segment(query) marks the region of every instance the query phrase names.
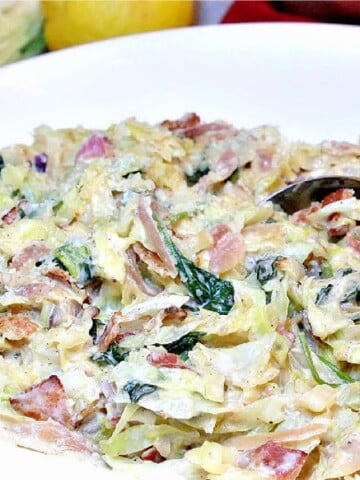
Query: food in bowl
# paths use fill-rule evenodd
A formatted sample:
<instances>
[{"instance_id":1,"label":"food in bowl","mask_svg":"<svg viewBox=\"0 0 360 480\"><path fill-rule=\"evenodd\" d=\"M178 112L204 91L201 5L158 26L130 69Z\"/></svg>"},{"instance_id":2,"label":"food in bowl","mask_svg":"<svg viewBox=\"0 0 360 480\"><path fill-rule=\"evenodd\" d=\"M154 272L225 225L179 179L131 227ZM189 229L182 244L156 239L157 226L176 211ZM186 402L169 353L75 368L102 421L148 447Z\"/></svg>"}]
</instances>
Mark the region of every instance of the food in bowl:
<instances>
[{"instance_id":1,"label":"food in bowl","mask_svg":"<svg viewBox=\"0 0 360 480\"><path fill-rule=\"evenodd\" d=\"M36 130L33 146L12 146L0 151L0 274L0 433L18 445L51 454L75 452L131 476L171 472L180 479L355 479L360 468L360 233L360 203L353 191L342 189L290 216L263 198L292 181L329 174L360 176L360 145L330 141L317 145L287 142L275 127L263 126L249 130L236 128L224 122L202 123L195 113L179 119L152 126L130 118L103 131L91 131L80 128L55 131L44 125Z\"/></svg>"}]
</instances>

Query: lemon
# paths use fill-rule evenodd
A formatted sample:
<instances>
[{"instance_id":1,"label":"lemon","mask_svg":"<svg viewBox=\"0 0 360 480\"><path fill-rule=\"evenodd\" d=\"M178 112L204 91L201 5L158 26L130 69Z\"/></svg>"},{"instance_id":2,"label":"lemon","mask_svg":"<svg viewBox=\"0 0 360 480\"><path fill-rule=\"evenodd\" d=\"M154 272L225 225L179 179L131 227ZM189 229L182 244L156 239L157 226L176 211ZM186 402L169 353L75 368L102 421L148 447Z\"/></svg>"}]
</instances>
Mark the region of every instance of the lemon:
<instances>
[{"instance_id":1,"label":"lemon","mask_svg":"<svg viewBox=\"0 0 360 480\"><path fill-rule=\"evenodd\" d=\"M96 1L80 0L61 1L46 0L42 2L45 18L45 36L50 50L54 50L116 36L134 33L191 25L194 18L194 3L190 0L146 0L126 0L108 1L100 0Z\"/></svg>"}]
</instances>

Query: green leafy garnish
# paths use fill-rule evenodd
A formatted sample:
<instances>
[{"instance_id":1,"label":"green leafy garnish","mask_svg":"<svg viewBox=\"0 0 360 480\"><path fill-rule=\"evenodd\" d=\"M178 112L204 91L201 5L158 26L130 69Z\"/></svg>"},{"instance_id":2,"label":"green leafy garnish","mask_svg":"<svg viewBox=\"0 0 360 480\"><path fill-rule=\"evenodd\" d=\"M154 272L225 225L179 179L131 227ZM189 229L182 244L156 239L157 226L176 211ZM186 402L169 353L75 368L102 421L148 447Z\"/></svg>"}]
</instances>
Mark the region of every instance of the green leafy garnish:
<instances>
[{"instance_id":1,"label":"green leafy garnish","mask_svg":"<svg viewBox=\"0 0 360 480\"><path fill-rule=\"evenodd\" d=\"M120 347L117 343L113 343L105 352L98 352L93 355L89 358L100 366L112 365L114 366L123 361L129 356L130 350Z\"/></svg>"},{"instance_id":2,"label":"green leafy garnish","mask_svg":"<svg viewBox=\"0 0 360 480\"><path fill-rule=\"evenodd\" d=\"M265 292L266 304L267 304L271 303L272 295L272 291L267 291Z\"/></svg>"},{"instance_id":3,"label":"green leafy garnish","mask_svg":"<svg viewBox=\"0 0 360 480\"><path fill-rule=\"evenodd\" d=\"M28 43L27 43L20 48L20 52L21 58L26 58L34 56L44 51L46 47L46 41L44 35L44 28L43 30L44 25L42 20L37 18L29 27L29 29L32 33L31 38Z\"/></svg>"},{"instance_id":4,"label":"green leafy garnish","mask_svg":"<svg viewBox=\"0 0 360 480\"><path fill-rule=\"evenodd\" d=\"M173 353L179 355L184 360L188 360L188 354L200 340L203 336L207 335L203 332L190 332L177 340L168 344L162 345L169 353Z\"/></svg>"},{"instance_id":5,"label":"green leafy garnish","mask_svg":"<svg viewBox=\"0 0 360 480\"><path fill-rule=\"evenodd\" d=\"M323 385L321 384L326 384L332 387L336 387L339 385L329 383L322 379L317 371L313 361L312 354L311 350L306 340L306 338L304 332L300 332L299 337L300 343L304 352L309 367L313 378L318 384Z\"/></svg>"},{"instance_id":6,"label":"green leafy garnish","mask_svg":"<svg viewBox=\"0 0 360 480\"><path fill-rule=\"evenodd\" d=\"M191 187L192 186L196 184L200 179L200 178L209 173L210 170L209 167L199 167L197 170L196 168L192 174L186 174L187 185Z\"/></svg>"},{"instance_id":7,"label":"green leafy garnish","mask_svg":"<svg viewBox=\"0 0 360 480\"><path fill-rule=\"evenodd\" d=\"M70 244L65 244L55 250L55 259L61 268L67 270L72 277L77 281L84 283L92 279L92 261L89 248L86 246L77 246Z\"/></svg>"},{"instance_id":8,"label":"green leafy garnish","mask_svg":"<svg viewBox=\"0 0 360 480\"><path fill-rule=\"evenodd\" d=\"M1 172L5 166L5 162L3 157L4 156L0 155L0 174Z\"/></svg>"},{"instance_id":9,"label":"green leafy garnish","mask_svg":"<svg viewBox=\"0 0 360 480\"><path fill-rule=\"evenodd\" d=\"M321 278L327 279L333 277L333 270L329 262L325 261L322 264Z\"/></svg>"},{"instance_id":10,"label":"green leafy garnish","mask_svg":"<svg viewBox=\"0 0 360 480\"><path fill-rule=\"evenodd\" d=\"M57 203L53 205L52 209L55 214L57 213L60 208L61 208L64 203L62 200L58 201Z\"/></svg>"},{"instance_id":11,"label":"green leafy garnish","mask_svg":"<svg viewBox=\"0 0 360 480\"><path fill-rule=\"evenodd\" d=\"M354 270L350 267L342 269L341 269L337 271L337 275L341 277L343 277L350 274L354 272Z\"/></svg>"},{"instance_id":12,"label":"green leafy garnish","mask_svg":"<svg viewBox=\"0 0 360 480\"><path fill-rule=\"evenodd\" d=\"M333 284L328 284L327 286L320 289L316 296L315 303L315 304L320 305L324 304L328 299L330 293L333 288Z\"/></svg>"},{"instance_id":13,"label":"green leafy garnish","mask_svg":"<svg viewBox=\"0 0 360 480\"><path fill-rule=\"evenodd\" d=\"M271 279L275 277L277 273L276 266L277 261L284 257L278 256L274 256L276 257L271 257L260 259L256 262L255 267L255 271L257 278L260 283L264 283Z\"/></svg>"},{"instance_id":14,"label":"green leafy garnish","mask_svg":"<svg viewBox=\"0 0 360 480\"><path fill-rule=\"evenodd\" d=\"M354 315L351 319L355 324L360 323L360 313L358 313Z\"/></svg>"},{"instance_id":15,"label":"green leafy garnish","mask_svg":"<svg viewBox=\"0 0 360 480\"><path fill-rule=\"evenodd\" d=\"M165 227L159 221L155 216L159 230L169 251L176 261L176 267L179 273L181 279L194 299L202 308L213 311L223 315L228 314L234 304L234 288L230 281L223 280L211 273L198 267L191 261L184 256L175 245L169 235Z\"/></svg>"},{"instance_id":16,"label":"green leafy garnish","mask_svg":"<svg viewBox=\"0 0 360 480\"><path fill-rule=\"evenodd\" d=\"M319 354L318 357L322 363L323 362L330 370L332 370L338 378L342 380L346 383L354 383L356 380L345 372L342 371L337 365L333 363L324 356Z\"/></svg>"},{"instance_id":17,"label":"green leafy garnish","mask_svg":"<svg viewBox=\"0 0 360 480\"><path fill-rule=\"evenodd\" d=\"M104 325L104 324L101 320L94 318L92 320L92 325L89 331L89 335L92 337L93 343L95 346L98 336L98 326L100 325Z\"/></svg>"},{"instance_id":18,"label":"green leafy garnish","mask_svg":"<svg viewBox=\"0 0 360 480\"><path fill-rule=\"evenodd\" d=\"M137 380L131 380L126 383L123 388L123 391L127 392L129 396L131 403L135 403L143 396L154 392L158 388L154 385L148 384L144 384Z\"/></svg>"},{"instance_id":19,"label":"green leafy garnish","mask_svg":"<svg viewBox=\"0 0 360 480\"><path fill-rule=\"evenodd\" d=\"M288 317L292 317L302 312L302 307L296 304L291 300L289 302L287 315Z\"/></svg>"}]
</instances>

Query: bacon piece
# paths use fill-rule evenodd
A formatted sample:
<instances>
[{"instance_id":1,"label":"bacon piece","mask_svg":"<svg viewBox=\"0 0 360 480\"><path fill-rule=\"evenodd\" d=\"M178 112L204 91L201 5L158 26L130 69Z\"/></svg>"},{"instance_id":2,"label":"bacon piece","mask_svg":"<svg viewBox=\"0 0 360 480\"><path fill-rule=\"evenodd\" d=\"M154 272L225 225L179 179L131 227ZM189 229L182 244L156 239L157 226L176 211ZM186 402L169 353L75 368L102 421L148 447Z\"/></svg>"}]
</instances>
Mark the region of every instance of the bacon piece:
<instances>
[{"instance_id":1,"label":"bacon piece","mask_svg":"<svg viewBox=\"0 0 360 480\"><path fill-rule=\"evenodd\" d=\"M287 330L286 329L283 325L279 325L276 330L279 334L284 336L288 339L291 344L294 344L295 340L295 335L291 332Z\"/></svg>"},{"instance_id":2,"label":"bacon piece","mask_svg":"<svg viewBox=\"0 0 360 480\"><path fill-rule=\"evenodd\" d=\"M220 238L210 252L210 259L209 263L210 269L216 273L223 273L232 269L238 264L243 262L245 255L245 242L243 237L240 233L234 232L228 232Z\"/></svg>"},{"instance_id":3,"label":"bacon piece","mask_svg":"<svg viewBox=\"0 0 360 480\"><path fill-rule=\"evenodd\" d=\"M324 197L321 203L322 206L325 206L331 203L351 198L353 197L355 193L353 189L347 189L341 188L329 194Z\"/></svg>"},{"instance_id":4,"label":"bacon piece","mask_svg":"<svg viewBox=\"0 0 360 480\"><path fill-rule=\"evenodd\" d=\"M270 441L255 449L239 454L238 459L238 464L240 467L259 471L266 470L267 475L271 475L271 477L277 480L292 480L296 479L308 457L308 454L300 450L292 449L282 446L281 444Z\"/></svg>"},{"instance_id":5,"label":"bacon piece","mask_svg":"<svg viewBox=\"0 0 360 480\"><path fill-rule=\"evenodd\" d=\"M296 212L292 215L292 220L296 223L309 223L307 218L310 214L314 213L320 209L321 208L321 204L317 202L313 203L310 207L300 210Z\"/></svg>"},{"instance_id":6,"label":"bacon piece","mask_svg":"<svg viewBox=\"0 0 360 480\"><path fill-rule=\"evenodd\" d=\"M19 313L13 314L9 313L4 315L5 316L0 317L0 334L4 336L8 340L13 341L17 341L25 339L29 337L38 330L39 327L33 322L30 316L25 314Z\"/></svg>"},{"instance_id":7,"label":"bacon piece","mask_svg":"<svg viewBox=\"0 0 360 480\"><path fill-rule=\"evenodd\" d=\"M188 314L186 310L182 308L175 307L173 306L174 307L169 307L164 310L164 315L163 322L176 320L177 321L182 321L186 319Z\"/></svg>"},{"instance_id":8,"label":"bacon piece","mask_svg":"<svg viewBox=\"0 0 360 480\"><path fill-rule=\"evenodd\" d=\"M145 461L150 461L156 463L160 463L166 460L158 451L155 447L150 447L142 452L140 456L141 459Z\"/></svg>"},{"instance_id":9,"label":"bacon piece","mask_svg":"<svg viewBox=\"0 0 360 480\"><path fill-rule=\"evenodd\" d=\"M22 296L27 298L31 300L35 300L39 297L43 297L49 294L50 290L50 286L48 284L40 282L33 282L35 283L31 283L24 285L23 285L14 289L16 295Z\"/></svg>"},{"instance_id":10,"label":"bacon piece","mask_svg":"<svg viewBox=\"0 0 360 480\"><path fill-rule=\"evenodd\" d=\"M98 450L95 444L79 432L74 431L61 424L50 419L46 421L8 422L2 422L4 433L13 441L20 446L45 453L52 454L60 454L68 451L72 451L90 454L96 453Z\"/></svg>"},{"instance_id":11,"label":"bacon piece","mask_svg":"<svg viewBox=\"0 0 360 480\"><path fill-rule=\"evenodd\" d=\"M201 120L199 116L195 113L188 113L179 119L175 120L166 120L161 123L161 125L166 127L170 130L173 131L187 129L192 128L200 124Z\"/></svg>"},{"instance_id":12,"label":"bacon piece","mask_svg":"<svg viewBox=\"0 0 360 480\"><path fill-rule=\"evenodd\" d=\"M219 140L232 136L236 134L236 130L230 125L224 122L213 122L195 126L187 129L186 129L181 132L185 137L194 139L206 135L212 137Z\"/></svg>"},{"instance_id":13,"label":"bacon piece","mask_svg":"<svg viewBox=\"0 0 360 480\"><path fill-rule=\"evenodd\" d=\"M126 253L128 259L127 272L132 279L143 293L150 296L156 296L161 291L158 287L154 286L149 283L145 282L142 276L137 264L137 260L135 254L131 248L129 248Z\"/></svg>"},{"instance_id":14,"label":"bacon piece","mask_svg":"<svg viewBox=\"0 0 360 480\"><path fill-rule=\"evenodd\" d=\"M346 244L358 253L360 253L360 239L357 238L353 233L354 232L349 232L346 237Z\"/></svg>"},{"instance_id":15,"label":"bacon piece","mask_svg":"<svg viewBox=\"0 0 360 480\"><path fill-rule=\"evenodd\" d=\"M67 404L67 395L61 382L56 375L51 375L50 377L26 390L15 395L10 398L10 403L13 409L19 413L37 420L47 420L50 418L68 427L74 426L74 417Z\"/></svg>"},{"instance_id":16,"label":"bacon piece","mask_svg":"<svg viewBox=\"0 0 360 480\"><path fill-rule=\"evenodd\" d=\"M116 341L121 333L120 322L121 318L121 314L115 312L112 316L109 322L106 326L103 332L98 341L98 351L102 352L106 351L110 345Z\"/></svg>"},{"instance_id":17,"label":"bacon piece","mask_svg":"<svg viewBox=\"0 0 360 480\"><path fill-rule=\"evenodd\" d=\"M191 368L184 362L181 359L178 355L172 353L162 352L151 352L147 357L147 361L152 365L158 367L172 368L187 369Z\"/></svg>"},{"instance_id":18,"label":"bacon piece","mask_svg":"<svg viewBox=\"0 0 360 480\"><path fill-rule=\"evenodd\" d=\"M238 158L236 154L231 150L227 150L221 155L215 164L213 170L206 175L201 178L198 183L198 188L201 193L205 193L211 186L222 182L231 176L236 170L238 166Z\"/></svg>"},{"instance_id":19,"label":"bacon piece","mask_svg":"<svg viewBox=\"0 0 360 480\"><path fill-rule=\"evenodd\" d=\"M28 204L27 200L23 199L15 206L8 211L2 218L3 223L7 224L8 225L13 223L21 218L20 216L20 212L22 208L26 206Z\"/></svg>"},{"instance_id":20,"label":"bacon piece","mask_svg":"<svg viewBox=\"0 0 360 480\"><path fill-rule=\"evenodd\" d=\"M153 271L164 277L171 276L171 274L158 255L145 248L141 243L137 242L131 246L133 250L138 257L143 262Z\"/></svg>"},{"instance_id":21,"label":"bacon piece","mask_svg":"<svg viewBox=\"0 0 360 480\"><path fill-rule=\"evenodd\" d=\"M260 160L259 166L261 171L266 172L270 171L272 169L273 163L273 153L272 153L267 150L258 149L257 152L258 156Z\"/></svg>"},{"instance_id":22,"label":"bacon piece","mask_svg":"<svg viewBox=\"0 0 360 480\"><path fill-rule=\"evenodd\" d=\"M81 146L76 155L76 159L86 159L103 156L107 154L109 150L110 142L108 138L104 136L101 136L97 134L92 134L87 138Z\"/></svg>"},{"instance_id":23,"label":"bacon piece","mask_svg":"<svg viewBox=\"0 0 360 480\"><path fill-rule=\"evenodd\" d=\"M140 198L137 211L139 218L143 225L146 232L149 237L156 252L168 270L170 276L174 279L177 275L177 271L174 265L174 262L170 255L158 230L155 222L152 217L151 209L146 204L143 198Z\"/></svg>"},{"instance_id":24,"label":"bacon piece","mask_svg":"<svg viewBox=\"0 0 360 480\"><path fill-rule=\"evenodd\" d=\"M50 250L48 248L43 242L38 242L33 244L26 247L13 257L9 266L18 270L32 261L32 262L36 262L42 257L48 254Z\"/></svg>"},{"instance_id":25,"label":"bacon piece","mask_svg":"<svg viewBox=\"0 0 360 480\"><path fill-rule=\"evenodd\" d=\"M229 226L225 224L218 224L211 230L211 234L215 243L215 244L226 234L230 232L231 232L231 230Z\"/></svg>"},{"instance_id":26,"label":"bacon piece","mask_svg":"<svg viewBox=\"0 0 360 480\"><path fill-rule=\"evenodd\" d=\"M54 267L46 272L45 274L47 277L65 284L66 285L70 286L72 283L72 279L68 272L58 267Z\"/></svg>"},{"instance_id":27,"label":"bacon piece","mask_svg":"<svg viewBox=\"0 0 360 480\"><path fill-rule=\"evenodd\" d=\"M331 141L329 142L323 142L322 147L328 154L336 156L352 155L356 156L360 156L360 144L354 144L347 142Z\"/></svg>"}]
</instances>

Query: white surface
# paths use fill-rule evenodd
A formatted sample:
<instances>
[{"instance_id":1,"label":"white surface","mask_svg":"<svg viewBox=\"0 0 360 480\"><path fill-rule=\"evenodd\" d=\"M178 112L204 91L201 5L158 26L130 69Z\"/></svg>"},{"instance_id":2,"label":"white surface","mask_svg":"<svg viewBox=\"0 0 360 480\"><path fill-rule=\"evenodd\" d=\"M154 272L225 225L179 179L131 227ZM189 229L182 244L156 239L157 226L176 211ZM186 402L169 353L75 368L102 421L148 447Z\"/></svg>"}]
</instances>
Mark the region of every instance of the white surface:
<instances>
[{"instance_id":1,"label":"white surface","mask_svg":"<svg viewBox=\"0 0 360 480\"><path fill-rule=\"evenodd\" d=\"M140 119L151 121L177 117L187 111L195 111L208 120L223 118L245 128L264 123L277 124L289 138L316 141L326 138L357 140L360 130L360 60L360 27L311 24L261 24L250 24L199 27L125 37L61 51L0 68L0 146L20 141L30 141L31 130L40 123L47 123L55 127L75 126L79 124L90 127L105 127L126 117L135 115Z\"/></svg>"}]
</instances>

